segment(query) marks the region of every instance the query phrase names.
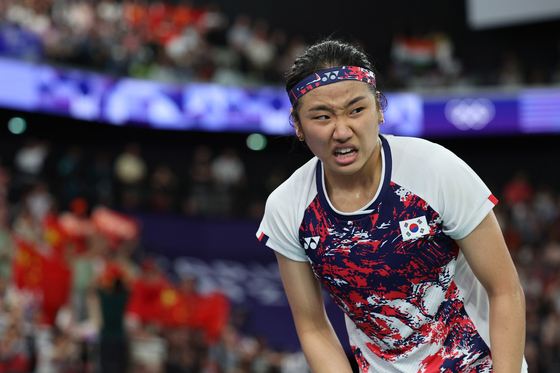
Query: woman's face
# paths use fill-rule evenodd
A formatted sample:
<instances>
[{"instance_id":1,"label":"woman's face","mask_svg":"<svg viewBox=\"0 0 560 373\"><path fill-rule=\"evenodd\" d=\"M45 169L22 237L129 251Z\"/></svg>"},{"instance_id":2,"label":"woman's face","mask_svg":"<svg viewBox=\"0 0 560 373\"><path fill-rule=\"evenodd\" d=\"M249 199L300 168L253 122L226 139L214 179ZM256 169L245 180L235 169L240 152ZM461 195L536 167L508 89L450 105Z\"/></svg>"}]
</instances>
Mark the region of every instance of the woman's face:
<instances>
[{"instance_id":1,"label":"woman's face","mask_svg":"<svg viewBox=\"0 0 560 373\"><path fill-rule=\"evenodd\" d=\"M325 166L326 177L333 176L358 175L362 173L367 176L369 171L373 172L373 166L379 152L379 123L383 118L383 114L370 87L367 83L356 81L344 81L316 88L301 97L302 102L298 113L299 121L295 122L296 132L299 137L304 139L311 150L322 162Z\"/></svg>"}]
</instances>

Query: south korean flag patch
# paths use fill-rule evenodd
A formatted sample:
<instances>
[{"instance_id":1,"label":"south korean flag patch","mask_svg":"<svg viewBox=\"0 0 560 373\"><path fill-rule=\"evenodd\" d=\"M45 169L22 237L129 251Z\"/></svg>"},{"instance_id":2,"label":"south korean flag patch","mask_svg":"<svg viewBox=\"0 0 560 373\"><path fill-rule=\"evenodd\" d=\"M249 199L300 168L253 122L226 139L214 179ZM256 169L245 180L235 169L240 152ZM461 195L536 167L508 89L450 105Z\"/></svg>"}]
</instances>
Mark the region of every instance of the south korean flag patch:
<instances>
[{"instance_id":1,"label":"south korean flag patch","mask_svg":"<svg viewBox=\"0 0 560 373\"><path fill-rule=\"evenodd\" d=\"M430 233L430 228L428 224L425 216L419 217L407 220L401 221L399 223L403 239L405 241L418 238L426 235Z\"/></svg>"}]
</instances>

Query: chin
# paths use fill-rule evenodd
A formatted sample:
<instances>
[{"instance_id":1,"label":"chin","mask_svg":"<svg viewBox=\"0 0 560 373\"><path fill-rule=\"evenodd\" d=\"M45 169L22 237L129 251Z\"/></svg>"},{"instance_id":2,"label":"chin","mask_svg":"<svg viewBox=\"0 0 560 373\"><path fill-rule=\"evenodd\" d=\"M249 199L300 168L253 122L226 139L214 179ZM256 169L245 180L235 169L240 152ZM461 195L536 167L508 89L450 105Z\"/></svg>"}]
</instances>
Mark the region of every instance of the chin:
<instances>
[{"instance_id":1,"label":"chin","mask_svg":"<svg viewBox=\"0 0 560 373\"><path fill-rule=\"evenodd\" d=\"M344 165L339 165L337 164L333 166L329 166L329 167L334 173L345 176L349 176L354 174L358 172L360 170L354 164Z\"/></svg>"}]
</instances>

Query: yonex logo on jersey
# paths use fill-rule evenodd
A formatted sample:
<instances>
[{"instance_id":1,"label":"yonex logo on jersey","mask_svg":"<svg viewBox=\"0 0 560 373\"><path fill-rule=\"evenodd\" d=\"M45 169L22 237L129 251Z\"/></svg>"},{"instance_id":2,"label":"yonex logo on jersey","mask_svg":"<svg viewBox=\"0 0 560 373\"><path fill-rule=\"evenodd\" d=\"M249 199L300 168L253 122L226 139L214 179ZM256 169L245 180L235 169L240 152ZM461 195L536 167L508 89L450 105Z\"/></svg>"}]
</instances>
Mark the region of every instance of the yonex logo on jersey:
<instances>
[{"instance_id":1,"label":"yonex logo on jersey","mask_svg":"<svg viewBox=\"0 0 560 373\"><path fill-rule=\"evenodd\" d=\"M413 239L421 237L429 234L430 230L425 215L420 217L401 221L399 223L403 240L404 241Z\"/></svg>"},{"instance_id":2,"label":"yonex logo on jersey","mask_svg":"<svg viewBox=\"0 0 560 373\"><path fill-rule=\"evenodd\" d=\"M317 248L320 238L320 236L316 236L314 237L304 237L304 248L305 250L310 249L314 250Z\"/></svg>"}]
</instances>

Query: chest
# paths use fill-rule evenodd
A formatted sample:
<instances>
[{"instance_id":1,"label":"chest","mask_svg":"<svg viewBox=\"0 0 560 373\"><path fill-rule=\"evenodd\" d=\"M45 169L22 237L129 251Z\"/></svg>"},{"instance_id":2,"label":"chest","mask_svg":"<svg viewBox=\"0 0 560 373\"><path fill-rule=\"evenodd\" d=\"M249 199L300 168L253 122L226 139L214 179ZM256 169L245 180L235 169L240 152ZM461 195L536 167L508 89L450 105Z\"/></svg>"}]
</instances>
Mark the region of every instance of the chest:
<instances>
[{"instance_id":1,"label":"chest","mask_svg":"<svg viewBox=\"0 0 560 373\"><path fill-rule=\"evenodd\" d=\"M308 206L300 227L299 237L317 277L325 283L356 287L399 288L411 286L416 283L437 281L447 264L456 258L458 253L449 237L443 233L441 217L423 199L396 185L392 185L386 196L366 213L353 217L334 214L318 197Z\"/></svg>"}]
</instances>

